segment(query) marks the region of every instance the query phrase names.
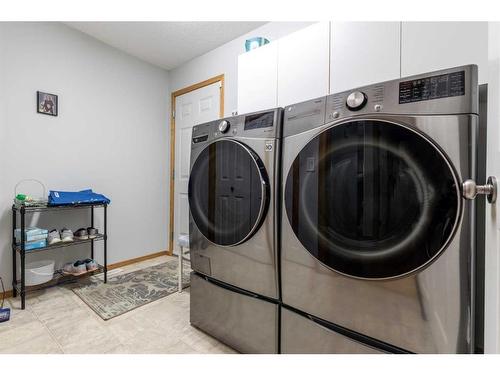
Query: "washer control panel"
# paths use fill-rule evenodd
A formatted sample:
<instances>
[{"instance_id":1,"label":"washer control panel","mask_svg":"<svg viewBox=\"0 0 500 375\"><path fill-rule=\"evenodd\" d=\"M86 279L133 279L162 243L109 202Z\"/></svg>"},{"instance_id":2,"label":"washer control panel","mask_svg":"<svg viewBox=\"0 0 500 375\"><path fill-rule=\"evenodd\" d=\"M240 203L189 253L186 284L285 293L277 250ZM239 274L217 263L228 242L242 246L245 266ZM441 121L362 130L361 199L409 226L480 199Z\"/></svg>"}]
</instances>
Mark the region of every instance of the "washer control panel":
<instances>
[{"instance_id":1,"label":"washer control panel","mask_svg":"<svg viewBox=\"0 0 500 375\"><path fill-rule=\"evenodd\" d=\"M192 136L192 143L197 144L209 142L221 137L241 137L264 138L277 138L281 137L282 108L277 108L270 110L235 116L200 124L193 127Z\"/></svg>"},{"instance_id":2,"label":"washer control panel","mask_svg":"<svg viewBox=\"0 0 500 375\"><path fill-rule=\"evenodd\" d=\"M255 114L246 115L244 122L244 130L249 130L266 128L273 127L274 121L274 114L273 110L268 112L264 112Z\"/></svg>"}]
</instances>

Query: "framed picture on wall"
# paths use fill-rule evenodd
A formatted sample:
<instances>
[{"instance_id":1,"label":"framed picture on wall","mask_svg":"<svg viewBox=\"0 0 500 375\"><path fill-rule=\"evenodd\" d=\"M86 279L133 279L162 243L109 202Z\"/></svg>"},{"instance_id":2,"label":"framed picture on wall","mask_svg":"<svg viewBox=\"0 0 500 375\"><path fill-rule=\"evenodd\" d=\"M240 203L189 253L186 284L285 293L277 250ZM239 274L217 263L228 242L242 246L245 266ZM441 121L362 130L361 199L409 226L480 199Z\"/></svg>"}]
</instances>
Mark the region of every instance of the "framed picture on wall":
<instances>
[{"instance_id":1,"label":"framed picture on wall","mask_svg":"<svg viewBox=\"0 0 500 375\"><path fill-rule=\"evenodd\" d=\"M45 92L37 91L37 112L43 114L54 116L58 116L58 96L54 94L46 93Z\"/></svg>"}]
</instances>

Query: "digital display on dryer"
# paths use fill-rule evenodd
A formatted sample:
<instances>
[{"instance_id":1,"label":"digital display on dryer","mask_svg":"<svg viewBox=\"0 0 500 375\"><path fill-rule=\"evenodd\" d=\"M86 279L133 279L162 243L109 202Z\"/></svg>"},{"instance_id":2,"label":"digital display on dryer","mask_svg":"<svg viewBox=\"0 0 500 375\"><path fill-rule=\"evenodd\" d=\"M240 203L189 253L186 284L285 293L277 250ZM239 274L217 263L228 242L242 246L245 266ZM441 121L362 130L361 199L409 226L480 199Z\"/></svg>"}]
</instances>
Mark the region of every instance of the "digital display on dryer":
<instances>
[{"instance_id":1,"label":"digital display on dryer","mask_svg":"<svg viewBox=\"0 0 500 375\"><path fill-rule=\"evenodd\" d=\"M399 104L403 104L408 103L449 97L465 95L465 70L457 72L412 80L399 83Z\"/></svg>"},{"instance_id":2,"label":"digital display on dryer","mask_svg":"<svg viewBox=\"0 0 500 375\"><path fill-rule=\"evenodd\" d=\"M249 130L270 127L272 127L274 123L274 110L269 112L261 113L253 115L249 115L245 117L244 130Z\"/></svg>"}]
</instances>

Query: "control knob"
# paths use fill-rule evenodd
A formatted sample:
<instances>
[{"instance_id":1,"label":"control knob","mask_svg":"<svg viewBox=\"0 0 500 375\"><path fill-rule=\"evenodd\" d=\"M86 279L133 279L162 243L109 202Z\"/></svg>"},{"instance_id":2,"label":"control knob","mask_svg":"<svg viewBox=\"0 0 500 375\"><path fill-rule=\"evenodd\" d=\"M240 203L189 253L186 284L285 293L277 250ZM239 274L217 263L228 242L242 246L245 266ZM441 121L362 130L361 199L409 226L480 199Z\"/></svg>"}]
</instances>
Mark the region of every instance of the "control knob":
<instances>
[{"instance_id":1,"label":"control knob","mask_svg":"<svg viewBox=\"0 0 500 375\"><path fill-rule=\"evenodd\" d=\"M362 109L367 102L367 97L365 93L359 91L355 91L351 93L350 93L347 98L346 103L347 108L352 111L356 111Z\"/></svg>"},{"instance_id":2,"label":"control knob","mask_svg":"<svg viewBox=\"0 0 500 375\"><path fill-rule=\"evenodd\" d=\"M220 122L218 128L221 133L225 133L229 130L230 126L230 123L228 121L224 120Z\"/></svg>"}]
</instances>

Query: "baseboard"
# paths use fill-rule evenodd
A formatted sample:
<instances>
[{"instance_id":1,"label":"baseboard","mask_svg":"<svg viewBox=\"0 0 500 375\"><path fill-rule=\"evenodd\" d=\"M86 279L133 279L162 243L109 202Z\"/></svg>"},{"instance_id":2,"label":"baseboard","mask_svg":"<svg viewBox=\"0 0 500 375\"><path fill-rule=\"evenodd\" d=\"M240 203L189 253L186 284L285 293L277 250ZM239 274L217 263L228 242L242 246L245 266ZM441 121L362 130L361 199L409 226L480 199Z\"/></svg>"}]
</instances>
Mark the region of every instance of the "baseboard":
<instances>
[{"instance_id":1,"label":"baseboard","mask_svg":"<svg viewBox=\"0 0 500 375\"><path fill-rule=\"evenodd\" d=\"M13 297L13 290L7 290L5 293L5 297L6 299L9 298Z\"/></svg>"},{"instance_id":2,"label":"baseboard","mask_svg":"<svg viewBox=\"0 0 500 375\"><path fill-rule=\"evenodd\" d=\"M111 264L108 265L107 269L110 270L122 267L143 261L147 260L166 255L170 255L168 250L164 250L162 251L149 254L139 257L126 260ZM6 290L6 293L5 298L9 298L13 297L13 290ZM1 293L0 296L1 298Z\"/></svg>"},{"instance_id":3,"label":"baseboard","mask_svg":"<svg viewBox=\"0 0 500 375\"><path fill-rule=\"evenodd\" d=\"M108 265L107 269L110 270L117 268L123 267L129 265L143 261L155 258L160 256L169 255L169 252L166 250L164 250L159 252L153 253L139 257L126 260L115 263Z\"/></svg>"}]
</instances>

